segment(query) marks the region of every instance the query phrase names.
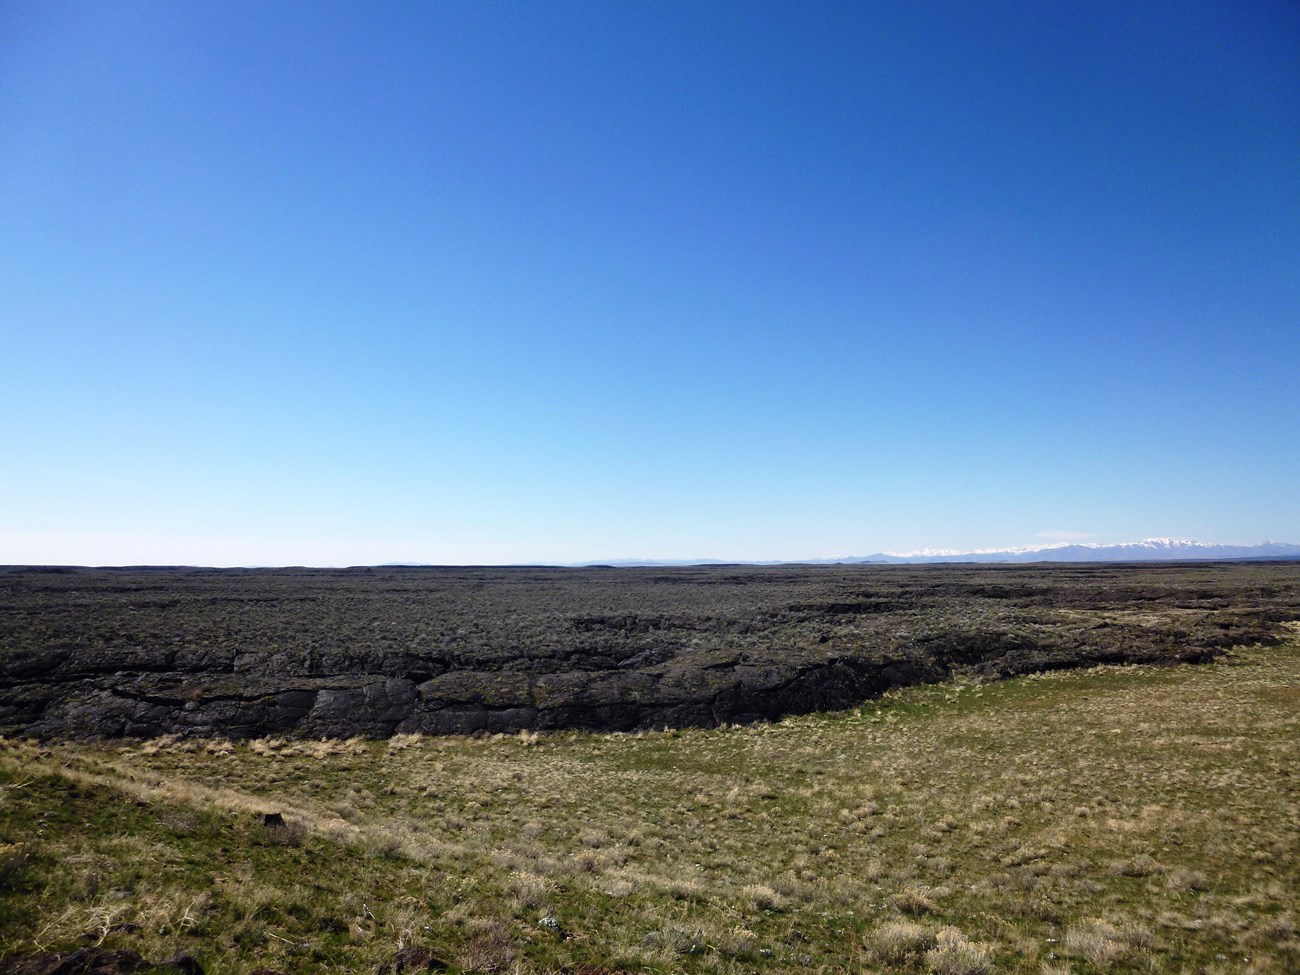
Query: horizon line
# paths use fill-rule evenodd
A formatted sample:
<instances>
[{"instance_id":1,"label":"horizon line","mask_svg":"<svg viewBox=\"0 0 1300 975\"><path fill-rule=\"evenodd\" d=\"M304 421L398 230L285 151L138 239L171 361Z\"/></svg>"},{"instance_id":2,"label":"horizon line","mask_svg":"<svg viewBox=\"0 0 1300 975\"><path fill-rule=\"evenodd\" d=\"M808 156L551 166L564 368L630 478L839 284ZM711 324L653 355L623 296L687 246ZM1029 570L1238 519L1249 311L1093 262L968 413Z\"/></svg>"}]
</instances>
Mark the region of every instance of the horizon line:
<instances>
[{"instance_id":1,"label":"horizon line","mask_svg":"<svg viewBox=\"0 0 1300 975\"><path fill-rule=\"evenodd\" d=\"M329 570L423 568L671 568L743 566L768 567L809 565L886 565L899 564L891 560L935 560L949 563L1014 564L1020 562L1015 557L1074 549L1102 551L1108 549L1139 549L1145 546L1163 546L1166 552L1172 548L1257 550L1277 547L1296 551L1271 556L1212 555L1199 558L1097 559L1101 561L1143 562L1148 561L1229 561L1276 558L1300 558L1300 543L1271 540L1250 544L1153 537L1133 542L1057 542L1038 545L963 550L945 549L925 549L908 552L877 552L861 556L848 555L786 559L663 558L629 557L561 562L542 560L511 562L424 562L404 561L342 564L280 563L213 564L168 562L96 563L9 563L0 565L0 569L136 569L140 570L195 569L230 570L315 569ZM999 555L1011 557L1004 562L990 557ZM1048 558L1042 562L1060 561Z\"/></svg>"}]
</instances>

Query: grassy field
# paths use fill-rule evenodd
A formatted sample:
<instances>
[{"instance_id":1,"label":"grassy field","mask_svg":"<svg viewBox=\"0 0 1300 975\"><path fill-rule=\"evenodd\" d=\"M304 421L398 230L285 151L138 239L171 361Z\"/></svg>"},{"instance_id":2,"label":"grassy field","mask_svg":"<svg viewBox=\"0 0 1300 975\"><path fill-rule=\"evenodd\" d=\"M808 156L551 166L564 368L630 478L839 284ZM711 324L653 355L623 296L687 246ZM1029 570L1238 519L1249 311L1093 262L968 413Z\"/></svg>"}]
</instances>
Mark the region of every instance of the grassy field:
<instances>
[{"instance_id":1,"label":"grassy field","mask_svg":"<svg viewBox=\"0 0 1300 975\"><path fill-rule=\"evenodd\" d=\"M1239 649L1218 664L1164 668L1125 667L905 689L854 711L714 730L358 740L150 741L56 744L0 739L0 959L98 944L137 950L152 960L189 952L211 973L415 970L423 962L474 972L786 972L1283 973L1300 971L1300 629L1279 647ZM260 813L281 812L285 825L264 827Z\"/></svg>"}]
</instances>

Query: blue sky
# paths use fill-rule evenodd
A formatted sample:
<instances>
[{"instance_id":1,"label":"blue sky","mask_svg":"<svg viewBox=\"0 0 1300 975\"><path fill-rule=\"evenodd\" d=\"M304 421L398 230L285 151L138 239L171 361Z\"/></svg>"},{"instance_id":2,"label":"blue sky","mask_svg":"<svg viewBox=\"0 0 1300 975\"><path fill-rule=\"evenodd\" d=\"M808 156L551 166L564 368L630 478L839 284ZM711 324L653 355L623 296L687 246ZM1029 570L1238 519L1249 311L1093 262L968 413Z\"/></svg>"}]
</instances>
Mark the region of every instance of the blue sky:
<instances>
[{"instance_id":1,"label":"blue sky","mask_svg":"<svg viewBox=\"0 0 1300 975\"><path fill-rule=\"evenodd\" d=\"M1290 2L1044 3L69 3L10 0L0 17L0 562L266 564L570 561L627 557L791 558L1170 536L1229 542L1300 539L1300 16Z\"/></svg>"}]
</instances>

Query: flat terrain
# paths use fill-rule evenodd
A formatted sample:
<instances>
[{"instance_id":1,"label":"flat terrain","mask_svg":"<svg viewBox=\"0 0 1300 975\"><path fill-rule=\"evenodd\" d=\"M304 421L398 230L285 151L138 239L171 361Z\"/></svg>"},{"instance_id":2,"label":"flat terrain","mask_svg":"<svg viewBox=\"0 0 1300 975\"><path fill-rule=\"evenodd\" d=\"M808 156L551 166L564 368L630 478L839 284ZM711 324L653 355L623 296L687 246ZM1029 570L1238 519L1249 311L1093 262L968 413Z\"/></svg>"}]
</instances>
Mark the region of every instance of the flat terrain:
<instances>
[{"instance_id":1,"label":"flat terrain","mask_svg":"<svg viewBox=\"0 0 1300 975\"><path fill-rule=\"evenodd\" d=\"M986 678L1104 663L1204 661L1233 645L1277 640L1279 622L1300 618L1300 565L1293 563L1142 565L714 567L661 569L411 568L334 570L0 569L0 733L46 737L149 737L167 733L237 738L282 734L337 737L576 728L623 730L715 726L853 706L891 688L966 676Z\"/></svg>"},{"instance_id":2,"label":"flat terrain","mask_svg":"<svg viewBox=\"0 0 1300 975\"><path fill-rule=\"evenodd\" d=\"M1203 666L1111 666L982 683L969 674L944 684L897 690L858 709L738 727L615 734L576 732L310 741L302 739L3 742L0 752L0 965L21 968L31 953L129 948L154 961L187 952L210 973L416 971L436 960L454 971L952 973L1290 973L1300 962L1300 631L1279 644L1240 649ZM281 812L284 825L263 826L265 812Z\"/></svg>"}]
</instances>

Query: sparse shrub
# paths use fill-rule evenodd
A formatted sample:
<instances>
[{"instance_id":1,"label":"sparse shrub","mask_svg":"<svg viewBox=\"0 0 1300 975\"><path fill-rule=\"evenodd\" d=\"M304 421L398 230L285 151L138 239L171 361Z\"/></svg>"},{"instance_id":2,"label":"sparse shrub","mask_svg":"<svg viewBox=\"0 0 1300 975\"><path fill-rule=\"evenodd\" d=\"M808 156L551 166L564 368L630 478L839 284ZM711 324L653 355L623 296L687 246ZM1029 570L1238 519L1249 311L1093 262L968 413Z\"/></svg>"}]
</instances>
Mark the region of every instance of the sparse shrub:
<instances>
[{"instance_id":1,"label":"sparse shrub","mask_svg":"<svg viewBox=\"0 0 1300 975\"><path fill-rule=\"evenodd\" d=\"M741 895L761 910L780 911L786 907L786 899L769 885L747 885L741 889Z\"/></svg>"},{"instance_id":2,"label":"sparse shrub","mask_svg":"<svg viewBox=\"0 0 1300 975\"><path fill-rule=\"evenodd\" d=\"M273 757L287 744L284 739L275 737L265 737L248 741L245 746L250 753L263 757Z\"/></svg>"},{"instance_id":3,"label":"sparse shrub","mask_svg":"<svg viewBox=\"0 0 1300 975\"><path fill-rule=\"evenodd\" d=\"M1293 918L1288 915L1281 915L1270 919L1258 927L1251 940L1260 945L1289 941L1296 936L1298 928Z\"/></svg>"},{"instance_id":4,"label":"sparse shrub","mask_svg":"<svg viewBox=\"0 0 1300 975\"><path fill-rule=\"evenodd\" d=\"M701 897L704 891L703 887L696 879L685 876L678 876L659 882L662 889L670 896L678 900L692 900Z\"/></svg>"},{"instance_id":5,"label":"sparse shrub","mask_svg":"<svg viewBox=\"0 0 1300 975\"><path fill-rule=\"evenodd\" d=\"M305 823L292 819L283 819L277 822L265 825L262 830L264 838L271 844L285 846L304 846L308 836L308 830Z\"/></svg>"},{"instance_id":6,"label":"sparse shrub","mask_svg":"<svg viewBox=\"0 0 1300 975\"><path fill-rule=\"evenodd\" d=\"M388 859L398 859L404 855L406 848L406 841L397 831L390 829L380 829L366 835L363 846L373 855Z\"/></svg>"},{"instance_id":7,"label":"sparse shrub","mask_svg":"<svg viewBox=\"0 0 1300 975\"><path fill-rule=\"evenodd\" d=\"M546 878L530 872L516 871L510 875L509 885L517 910L539 908L545 904L555 885Z\"/></svg>"},{"instance_id":8,"label":"sparse shrub","mask_svg":"<svg viewBox=\"0 0 1300 975\"><path fill-rule=\"evenodd\" d=\"M31 854L29 848L24 844L0 844L0 889L8 889L17 878L23 869L31 861Z\"/></svg>"},{"instance_id":9,"label":"sparse shrub","mask_svg":"<svg viewBox=\"0 0 1300 975\"><path fill-rule=\"evenodd\" d=\"M1091 919L1067 930L1062 943L1068 954L1085 959L1097 967L1106 967L1127 956L1132 948L1150 949L1155 944L1149 932L1135 926L1120 927L1102 919Z\"/></svg>"},{"instance_id":10,"label":"sparse shrub","mask_svg":"<svg viewBox=\"0 0 1300 975\"><path fill-rule=\"evenodd\" d=\"M899 964L936 945L935 932L914 921L897 920L884 922L876 927L867 938L867 946L870 953L876 960L887 963Z\"/></svg>"},{"instance_id":11,"label":"sparse shrub","mask_svg":"<svg viewBox=\"0 0 1300 975\"><path fill-rule=\"evenodd\" d=\"M600 882L600 889L609 896L616 898L626 897L631 894L638 888L629 881L620 877L611 877Z\"/></svg>"},{"instance_id":12,"label":"sparse shrub","mask_svg":"<svg viewBox=\"0 0 1300 975\"><path fill-rule=\"evenodd\" d=\"M867 801L852 809L843 809L840 813L840 818L847 823L851 823L871 817L876 816L880 811L879 805L873 801Z\"/></svg>"},{"instance_id":13,"label":"sparse shrub","mask_svg":"<svg viewBox=\"0 0 1300 975\"><path fill-rule=\"evenodd\" d=\"M882 862L878 859L872 859L866 863L860 871L860 875L863 880L874 883L880 880L886 875L886 871Z\"/></svg>"},{"instance_id":14,"label":"sparse shrub","mask_svg":"<svg viewBox=\"0 0 1300 975\"><path fill-rule=\"evenodd\" d=\"M605 846L610 843L610 836L606 831L592 828L586 828L580 831L577 838L582 845L589 848L597 849Z\"/></svg>"},{"instance_id":15,"label":"sparse shrub","mask_svg":"<svg viewBox=\"0 0 1300 975\"><path fill-rule=\"evenodd\" d=\"M1126 952L1123 944L1114 937L1117 933L1113 927L1103 922L1093 921L1067 930L1062 942L1065 951L1074 956L1083 958L1092 964L1099 967L1109 966Z\"/></svg>"},{"instance_id":16,"label":"sparse shrub","mask_svg":"<svg viewBox=\"0 0 1300 975\"><path fill-rule=\"evenodd\" d=\"M470 925L473 932L469 940L456 957L457 965L467 972L490 973L508 968L515 957L516 950L505 923L499 919L477 918L471 920Z\"/></svg>"},{"instance_id":17,"label":"sparse shrub","mask_svg":"<svg viewBox=\"0 0 1300 975\"><path fill-rule=\"evenodd\" d=\"M949 874L953 871L954 867L953 863L946 858L940 857L928 859L925 865L927 871L938 876L944 876Z\"/></svg>"},{"instance_id":18,"label":"sparse shrub","mask_svg":"<svg viewBox=\"0 0 1300 975\"><path fill-rule=\"evenodd\" d=\"M927 969L936 975L982 975L990 971L994 954L992 947L986 944L968 941L960 930L954 927L945 927L937 933L934 946L924 954Z\"/></svg>"},{"instance_id":19,"label":"sparse shrub","mask_svg":"<svg viewBox=\"0 0 1300 975\"><path fill-rule=\"evenodd\" d=\"M1059 924L1061 920L1060 912L1051 901L1045 898L1030 895L1022 897L1013 897L1006 902L1006 909L1008 913L1026 918L1032 918L1052 924Z\"/></svg>"},{"instance_id":20,"label":"sparse shrub","mask_svg":"<svg viewBox=\"0 0 1300 975\"><path fill-rule=\"evenodd\" d=\"M609 863L609 859L603 851L591 849L584 849L577 852L574 856L575 864L580 871L591 873L599 873L606 869Z\"/></svg>"},{"instance_id":21,"label":"sparse shrub","mask_svg":"<svg viewBox=\"0 0 1300 975\"><path fill-rule=\"evenodd\" d=\"M389 738L387 743L389 751L398 751L406 749L419 744L424 736L414 733L398 733Z\"/></svg>"},{"instance_id":22,"label":"sparse shrub","mask_svg":"<svg viewBox=\"0 0 1300 975\"><path fill-rule=\"evenodd\" d=\"M648 933L644 938L642 944L667 960L671 960L678 956L697 954L705 948L706 940L702 932L697 929L680 924L672 923Z\"/></svg>"},{"instance_id":23,"label":"sparse shrub","mask_svg":"<svg viewBox=\"0 0 1300 975\"><path fill-rule=\"evenodd\" d=\"M937 910L937 904L933 898L931 889L924 886L908 886L890 897L890 902L896 909L905 914L916 916L928 914Z\"/></svg>"},{"instance_id":24,"label":"sparse shrub","mask_svg":"<svg viewBox=\"0 0 1300 975\"><path fill-rule=\"evenodd\" d=\"M1204 873L1188 868L1179 867L1171 870L1165 875L1165 882L1171 889L1181 891L1202 891L1207 889L1207 881Z\"/></svg>"},{"instance_id":25,"label":"sparse shrub","mask_svg":"<svg viewBox=\"0 0 1300 975\"><path fill-rule=\"evenodd\" d=\"M1115 876L1142 877L1154 876L1164 873L1166 868L1152 857L1146 854L1141 854L1129 860L1114 860L1109 865L1109 872Z\"/></svg>"}]
</instances>

